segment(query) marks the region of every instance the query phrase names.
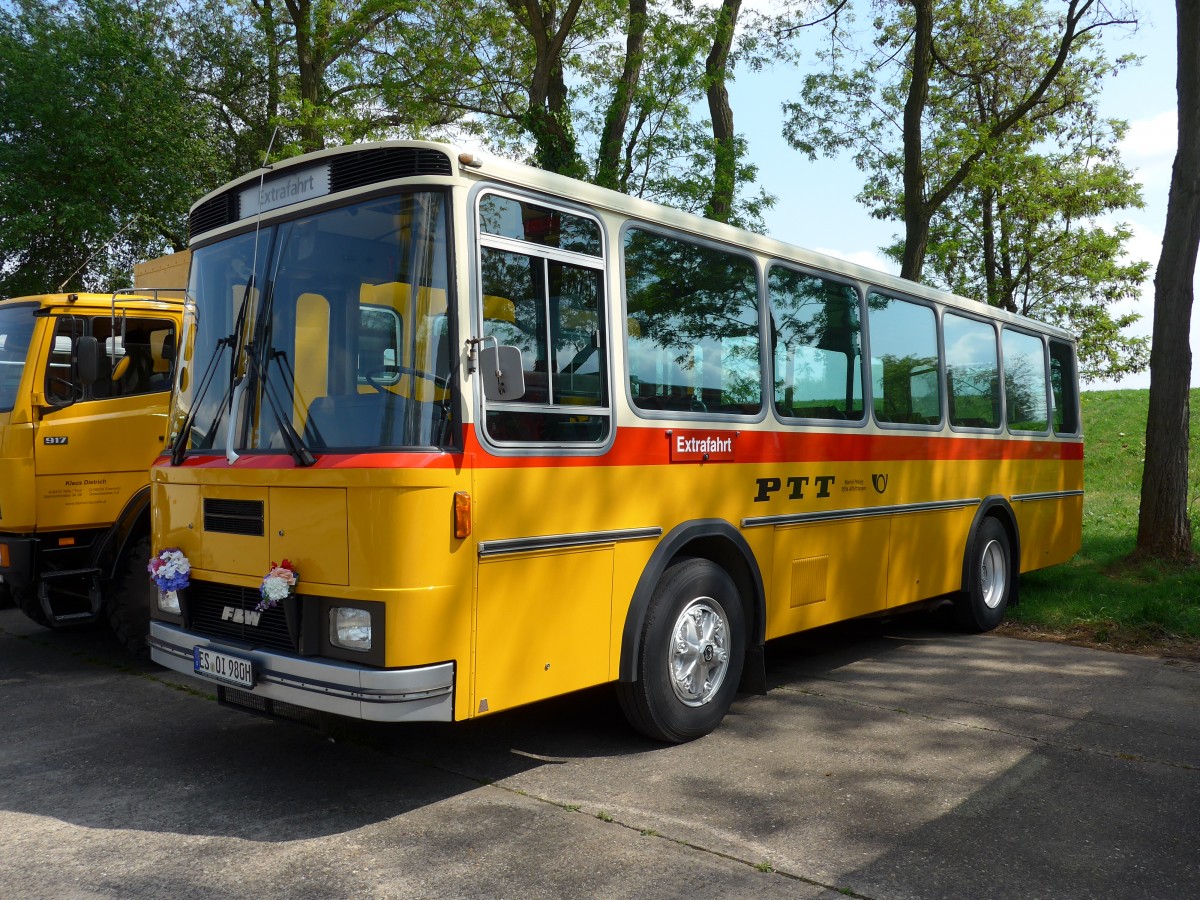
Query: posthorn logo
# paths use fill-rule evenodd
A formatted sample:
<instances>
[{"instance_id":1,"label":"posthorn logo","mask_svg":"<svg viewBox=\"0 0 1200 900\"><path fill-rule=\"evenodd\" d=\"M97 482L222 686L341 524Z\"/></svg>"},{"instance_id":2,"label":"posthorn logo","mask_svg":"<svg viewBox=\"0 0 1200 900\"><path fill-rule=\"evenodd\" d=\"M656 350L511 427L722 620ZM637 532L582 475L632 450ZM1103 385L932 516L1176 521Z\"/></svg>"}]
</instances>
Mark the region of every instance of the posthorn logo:
<instances>
[{"instance_id":1,"label":"posthorn logo","mask_svg":"<svg viewBox=\"0 0 1200 900\"><path fill-rule=\"evenodd\" d=\"M882 494L886 491L888 480L888 475L885 473L877 473L872 475L872 484L877 493Z\"/></svg>"}]
</instances>

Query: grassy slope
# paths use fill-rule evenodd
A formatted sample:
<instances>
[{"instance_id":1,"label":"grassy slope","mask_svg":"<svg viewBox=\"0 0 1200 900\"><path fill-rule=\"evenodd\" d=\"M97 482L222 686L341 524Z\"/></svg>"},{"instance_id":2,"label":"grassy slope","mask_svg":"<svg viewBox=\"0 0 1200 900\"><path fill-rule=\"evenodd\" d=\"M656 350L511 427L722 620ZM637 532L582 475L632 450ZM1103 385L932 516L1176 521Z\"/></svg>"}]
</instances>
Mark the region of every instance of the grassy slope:
<instances>
[{"instance_id":1,"label":"grassy slope","mask_svg":"<svg viewBox=\"0 0 1200 900\"><path fill-rule=\"evenodd\" d=\"M1200 567L1174 568L1152 565L1128 566L1123 560L1133 549L1136 537L1148 391L1084 392L1082 399L1085 440L1085 495L1082 550L1071 563L1022 576L1020 606L1009 613L1010 630L1039 632L1122 649L1154 648L1176 653L1187 649L1189 642L1200 653ZM1200 537L1200 428L1196 414L1200 391L1192 391L1190 499L1193 531Z\"/></svg>"}]
</instances>

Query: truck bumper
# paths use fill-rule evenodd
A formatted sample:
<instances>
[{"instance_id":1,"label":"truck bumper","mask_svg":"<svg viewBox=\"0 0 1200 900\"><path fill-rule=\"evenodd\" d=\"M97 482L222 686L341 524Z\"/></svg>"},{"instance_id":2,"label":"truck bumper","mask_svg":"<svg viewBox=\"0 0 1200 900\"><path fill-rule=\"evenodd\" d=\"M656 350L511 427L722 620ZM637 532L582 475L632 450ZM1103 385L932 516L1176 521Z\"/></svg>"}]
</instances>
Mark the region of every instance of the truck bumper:
<instances>
[{"instance_id":1,"label":"truck bumper","mask_svg":"<svg viewBox=\"0 0 1200 900\"><path fill-rule=\"evenodd\" d=\"M318 660L260 650L247 650L193 634L168 623L152 620L149 639L152 660L166 668L195 677L214 686L224 686L223 682L197 675L194 668L194 647L206 647L252 661L256 681L252 688L227 685L250 695L352 718L382 722L453 721L455 664L451 662L407 669L374 669L326 659Z\"/></svg>"},{"instance_id":2,"label":"truck bumper","mask_svg":"<svg viewBox=\"0 0 1200 900\"><path fill-rule=\"evenodd\" d=\"M14 590L23 591L30 589L34 579L34 558L35 538L0 534L0 579Z\"/></svg>"}]
</instances>

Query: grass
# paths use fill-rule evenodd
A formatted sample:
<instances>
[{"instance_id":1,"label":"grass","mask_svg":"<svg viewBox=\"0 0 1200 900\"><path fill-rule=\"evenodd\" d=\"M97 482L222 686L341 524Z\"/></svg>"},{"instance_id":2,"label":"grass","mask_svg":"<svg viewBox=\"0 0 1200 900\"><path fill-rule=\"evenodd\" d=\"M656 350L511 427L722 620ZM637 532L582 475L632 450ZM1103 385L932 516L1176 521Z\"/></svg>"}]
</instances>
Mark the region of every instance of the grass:
<instances>
[{"instance_id":1,"label":"grass","mask_svg":"<svg viewBox=\"0 0 1200 900\"><path fill-rule=\"evenodd\" d=\"M1085 443L1085 494L1081 551L1070 563L1022 576L1020 605L1009 612L1005 632L1063 640L1137 652L1154 652L1200 658L1200 567L1127 563L1136 539L1144 449L1148 390L1084 392L1082 402ZM1193 531L1200 535L1200 428L1194 411L1191 424L1189 498ZM1199 410L1200 390L1191 391L1191 409Z\"/></svg>"}]
</instances>

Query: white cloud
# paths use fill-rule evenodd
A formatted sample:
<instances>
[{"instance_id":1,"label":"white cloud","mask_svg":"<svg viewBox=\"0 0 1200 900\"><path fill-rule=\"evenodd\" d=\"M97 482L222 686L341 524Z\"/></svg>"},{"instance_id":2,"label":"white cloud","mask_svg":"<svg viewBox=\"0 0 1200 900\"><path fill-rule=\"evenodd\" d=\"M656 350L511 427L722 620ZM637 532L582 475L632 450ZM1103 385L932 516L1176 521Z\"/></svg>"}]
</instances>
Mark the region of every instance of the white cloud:
<instances>
[{"instance_id":1,"label":"white cloud","mask_svg":"<svg viewBox=\"0 0 1200 900\"><path fill-rule=\"evenodd\" d=\"M1170 182L1171 169L1174 161L1177 139L1177 110L1171 109L1149 118L1134 120L1120 146L1122 160L1135 171L1146 192L1162 193L1164 197Z\"/></svg>"},{"instance_id":2,"label":"white cloud","mask_svg":"<svg viewBox=\"0 0 1200 900\"><path fill-rule=\"evenodd\" d=\"M898 275L899 267L895 262L873 251L857 251L847 252L840 250L828 248L813 248L815 252L838 258L875 270Z\"/></svg>"}]
</instances>

